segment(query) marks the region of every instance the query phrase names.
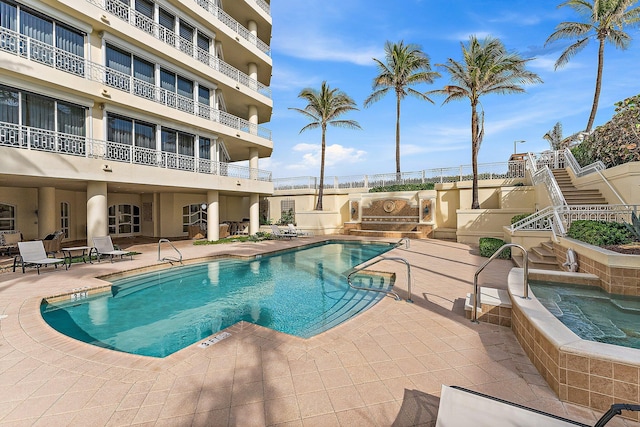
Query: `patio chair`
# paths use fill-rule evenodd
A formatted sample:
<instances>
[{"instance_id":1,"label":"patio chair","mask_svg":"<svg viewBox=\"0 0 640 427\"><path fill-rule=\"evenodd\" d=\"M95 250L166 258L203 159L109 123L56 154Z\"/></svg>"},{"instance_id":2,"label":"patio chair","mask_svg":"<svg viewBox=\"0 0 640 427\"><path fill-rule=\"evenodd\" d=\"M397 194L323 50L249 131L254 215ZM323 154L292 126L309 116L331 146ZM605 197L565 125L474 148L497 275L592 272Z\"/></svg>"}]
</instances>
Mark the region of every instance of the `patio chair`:
<instances>
[{"instance_id":1,"label":"patio chair","mask_svg":"<svg viewBox=\"0 0 640 427\"><path fill-rule=\"evenodd\" d=\"M554 426L563 427L577 426L584 427L589 427L589 425L504 400L460 387L442 385L437 418L435 426L439 427L472 425L478 427L492 427L497 425L508 427L541 426L550 427ZM626 404L613 404L610 408L593 426L601 427L614 417L621 414L622 410L633 411L640 411L640 405Z\"/></svg>"},{"instance_id":2,"label":"patio chair","mask_svg":"<svg viewBox=\"0 0 640 427\"><path fill-rule=\"evenodd\" d=\"M65 263L65 259L49 258L46 253L44 245L42 241L38 240L39 241L18 242L19 255L15 255L13 266L14 273L19 262L20 266L21 264L23 275L25 272L25 268L31 266L36 268L39 275L39 267L47 265L54 265L57 269L57 264Z\"/></svg>"},{"instance_id":3,"label":"patio chair","mask_svg":"<svg viewBox=\"0 0 640 427\"><path fill-rule=\"evenodd\" d=\"M8 256L10 256L12 251L18 249L18 242L22 242L22 234L17 231L15 232L11 232L0 234L0 253L4 253Z\"/></svg>"},{"instance_id":4,"label":"patio chair","mask_svg":"<svg viewBox=\"0 0 640 427\"><path fill-rule=\"evenodd\" d=\"M42 240L45 248L45 252L48 254L53 255L56 253L61 251L61 244L64 237L64 232L60 230L49 234Z\"/></svg>"},{"instance_id":5,"label":"patio chair","mask_svg":"<svg viewBox=\"0 0 640 427\"><path fill-rule=\"evenodd\" d=\"M102 256L109 256L112 263L114 256L120 256L121 260L125 256L130 256L131 261L133 256L132 252L116 249L114 246L112 241L111 236L105 236L103 237L93 237L93 247L90 252L90 258L92 253L95 253L96 257L99 263Z\"/></svg>"},{"instance_id":6,"label":"patio chair","mask_svg":"<svg viewBox=\"0 0 640 427\"><path fill-rule=\"evenodd\" d=\"M298 230L294 224L288 224L288 233L294 235L298 237L305 236L313 236L313 233L309 232L306 232Z\"/></svg>"},{"instance_id":7,"label":"patio chair","mask_svg":"<svg viewBox=\"0 0 640 427\"><path fill-rule=\"evenodd\" d=\"M298 237L294 234L290 234L288 230L284 231L285 230L281 230L275 225L271 225L272 234L277 238L275 239L282 239L286 238L290 239L294 237Z\"/></svg>"}]
</instances>

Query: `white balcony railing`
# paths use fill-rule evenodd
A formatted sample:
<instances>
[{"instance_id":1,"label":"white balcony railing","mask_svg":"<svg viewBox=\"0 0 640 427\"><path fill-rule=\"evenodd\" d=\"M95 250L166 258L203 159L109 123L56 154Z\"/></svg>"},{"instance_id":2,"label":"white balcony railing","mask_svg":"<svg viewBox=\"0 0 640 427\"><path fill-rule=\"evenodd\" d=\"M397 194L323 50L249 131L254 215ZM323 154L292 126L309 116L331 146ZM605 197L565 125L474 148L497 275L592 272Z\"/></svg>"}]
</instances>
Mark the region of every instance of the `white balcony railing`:
<instances>
[{"instance_id":1,"label":"white balcony railing","mask_svg":"<svg viewBox=\"0 0 640 427\"><path fill-rule=\"evenodd\" d=\"M179 36L173 31L162 26L143 14L118 0L86 0L91 3L125 21L137 28L151 35L157 39L209 66L211 68L221 73L248 88L269 98L273 97L271 88L250 77L246 74L221 60L205 50L195 46L193 42Z\"/></svg>"},{"instance_id":2,"label":"white balcony railing","mask_svg":"<svg viewBox=\"0 0 640 427\"><path fill-rule=\"evenodd\" d=\"M100 140L9 123L0 122L0 146L4 146L29 150L35 150L81 157L96 158L105 160L206 174L270 182L272 172L180 154L161 151L154 149L133 146L116 142Z\"/></svg>"},{"instance_id":3,"label":"white balcony railing","mask_svg":"<svg viewBox=\"0 0 640 427\"><path fill-rule=\"evenodd\" d=\"M439 183L472 180L471 165L462 165L458 167L429 169L420 171L397 173L335 177L331 176L325 178L324 189L340 189L351 188L366 189L374 187L402 184ZM521 160L507 162L478 164L478 174L480 179L514 179L526 177L525 162ZM317 177L306 177L274 179L274 190L317 189L319 185Z\"/></svg>"},{"instance_id":4,"label":"white balcony railing","mask_svg":"<svg viewBox=\"0 0 640 427\"><path fill-rule=\"evenodd\" d=\"M247 29L221 9L217 5L215 1L203 0L194 0L198 5L206 10L230 29L238 35L257 47L261 51L270 56L272 51L268 45L254 35ZM126 21L129 21L131 14L131 9L125 4L118 0L86 0L108 12L113 14ZM261 1L258 0L259 6Z\"/></svg>"},{"instance_id":5,"label":"white balcony railing","mask_svg":"<svg viewBox=\"0 0 640 427\"><path fill-rule=\"evenodd\" d=\"M265 139L271 140L271 130L227 113L197 102L193 99L168 91L153 84L93 62L63 50L4 28L0 28L0 50L43 64L74 75L98 82L121 91L130 93L136 96L162 104L172 108L216 122L239 131L247 132Z\"/></svg>"}]
</instances>

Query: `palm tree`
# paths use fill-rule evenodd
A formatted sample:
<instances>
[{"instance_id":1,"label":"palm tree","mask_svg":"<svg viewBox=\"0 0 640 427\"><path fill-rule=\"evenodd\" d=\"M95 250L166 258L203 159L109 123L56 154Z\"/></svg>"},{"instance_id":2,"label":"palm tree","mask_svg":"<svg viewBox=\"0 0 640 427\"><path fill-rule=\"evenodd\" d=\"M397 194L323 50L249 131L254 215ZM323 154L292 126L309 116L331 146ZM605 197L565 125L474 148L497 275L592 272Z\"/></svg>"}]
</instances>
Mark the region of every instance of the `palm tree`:
<instances>
[{"instance_id":1,"label":"palm tree","mask_svg":"<svg viewBox=\"0 0 640 427\"><path fill-rule=\"evenodd\" d=\"M623 26L633 27L637 26L640 19L640 7L629 9L639 0L567 0L557 7L569 6L585 19L581 22L561 22L547 40L544 46L558 39L578 39L572 44L566 48L555 63L555 70L567 64L569 60L587 46L590 39L594 38L598 40L598 60L595 90L592 108L585 131L590 133L596 116L601 88L604 59L605 42L609 42L616 47L624 50L630 45L631 37L623 30Z\"/></svg>"},{"instance_id":2,"label":"palm tree","mask_svg":"<svg viewBox=\"0 0 640 427\"><path fill-rule=\"evenodd\" d=\"M357 109L355 101L343 92L338 89L332 89L328 86L326 81L323 81L319 91L311 88L305 88L299 93L298 97L307 101L307 105L304 109L294 108L289 108L296 111L307 117L311 122L302 128L300 133L310 129L321 128L321 157L320 178L318 198L315 210L321 211L322 209L326 143L326 133L327 125L338 127L354 129L361 129L360 125L355 121L351 120L338 120L339 117L346 113Z\"/></svg>"},{"instance_id":3,"label":"palm tree","mask_svg":"<svg viewBox=\"0 0 640 427\"><path fill-rule=\"evenodd\" d=\"M473 179L472 202L472 209L479 209L478 192L477 157L484 134L484 111L478 112L478 105L481 109L480 96L491 94L501 94L520 93L525 92L521 85L542 82L538 75L527 70L525 66L529 59L523 59L516 53L509 53L499 39L488 37L482 41L478 40L476 36L471 36L467 45L462 44L463 61L459 62L449 58L445 64L438 64L449 73L452 84L431 92L446 95L443 105L454 100L469 99L471 107L471 135Z\"/></svg>"},{"instance_id":4,"label":"palm tree","mask_svg":"<svg viewBox=\"0 0 640 427\"><path fill-rule=\"evenodd\" d=\"M422 83L433 83L434 79L441 76L438 72L431 71L430 58L423 52L419 46L412 44L405 45L403 41L396 43L387 41L385 45L385 62L374 58L379 71L378 75L374 78L372 86L373 92L364 102L365 108L377 101L393 89L396 95L396 173L400 176L400 101L409 95L434 103L427 95L408 86Z\"/></svg>"},{"instance_id":5,"label":"palm tree","mask_svg":"<svg viewBox=\"0 0 640 427\"><path fill-rule=\"evenodd\" d=\"M580 132L570 135L567 137L563 137L562 123L558 122L554 126L552 130L548 131L542 138L549 142L550 146L552 150L561 150L569 146L570 144L579 140L579 137L582 132Z\"/></svg>"}]
</instances>

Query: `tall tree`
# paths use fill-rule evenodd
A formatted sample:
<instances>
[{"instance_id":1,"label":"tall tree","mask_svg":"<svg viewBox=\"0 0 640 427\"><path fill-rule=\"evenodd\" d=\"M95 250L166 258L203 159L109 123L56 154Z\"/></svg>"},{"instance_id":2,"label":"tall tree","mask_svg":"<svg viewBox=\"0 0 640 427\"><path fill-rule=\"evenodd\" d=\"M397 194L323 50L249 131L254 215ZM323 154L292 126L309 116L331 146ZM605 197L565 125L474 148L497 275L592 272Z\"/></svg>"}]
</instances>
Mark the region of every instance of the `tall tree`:
<instances>
[{"instance_id":1,"label":"tall tree","mask_svg":"<svg viewBox=\"0 0 640 427\"><path fill-rule=\"evenodd\" d=\"M550 146L552 150L562 150L570 145L574 142L578 142L581 132L570 135L568 137L564 137L561 122L557 122L552 129L545 134L542 138L549 142Z\"/></svg>"},{"instance_id":2,"label":"tall tree","mask_svg":"<svg viewBox=\"0 0 640 427\"><path fill-rule=\"evenodd\" d=\"M326 143L326 131L328 125L336 127L355 129L361 129L360 125L355 120L340 120L337 118L351 111L358 110L355 101L345 93L336 88L332 90L326 81L322 81L320 90L309 88L305 88L299 93L298 97L307 101L307 105L304 109L294 108L289 108L300 113L307 117L311 122L302 128L300 133L310 129L321 128L321 155L320 178L318 198L315 210L321 211L323 208L322 202L323 196L324 178Z\"/></svg>"},{"instance_id":3,"label":"tall tree","mask_svg":"<svg viewBox=\"0 0 640 427\"><path fill-rule=\"evenodd\" d=\"M450 76L452 84L431 92L446 95L443 104L456 100L469 99L471 107L471 137L473 180L472 199L472 210L480 207L478 199L478 184L477 157L484 134L484 113L480 100L482 95L520 93L525 92L521 85L538 83L542 81L537 74L529 71L525 68L526 64L530 59L522 59L518 53L508 52L503 44L499 39L488 37L480 42L475 35L470 37L468 44L461 44L463 57L461 62L449 58L445 64L439 64ZM481 109L480 114L477 107Z\"/></svg>"},{"instance_id":4,"label":"tall tree","mask_svg":"<svg viewBox=\"0 0 640 427\"><path fill-rule=\"evenodd\" d=\"M630 45L631 37L624 31L624 27L636 27L640 19L640 7L632 8L639 0L569 0L562 3L557 7L567 6L573 9L584 19L580 22L561 22L547 40L545 45L559 39L575 39L576 41L565 49L555 63L555 69L562 67L568 63L570 59L586 47L590 39L596 39L598 43L598 62L594 97L591 111L585 131L590 133L597 112L602 82L605 43L609 42L617 48L624 50Z\"/></svg>"},{"instance_id":5,"label":"tall tree","mask_svg":"<svg viewBox=\"0 0 640 427\"><path fill-rule=\"evenodd\" d=\"M441 76L438 72L432 71L429 58L416 44L406 44L402 41L395 43L387 41L385 45L385 61L373 58L380 73L374 78L372 86L373 92L364 102L365 109L392 90L396 93L396 173L400 175L400 118L401 100L410 95L434 103L427 95L409 87L421 83L433 83L434 79Z\"/></svg>"}]
</instances>

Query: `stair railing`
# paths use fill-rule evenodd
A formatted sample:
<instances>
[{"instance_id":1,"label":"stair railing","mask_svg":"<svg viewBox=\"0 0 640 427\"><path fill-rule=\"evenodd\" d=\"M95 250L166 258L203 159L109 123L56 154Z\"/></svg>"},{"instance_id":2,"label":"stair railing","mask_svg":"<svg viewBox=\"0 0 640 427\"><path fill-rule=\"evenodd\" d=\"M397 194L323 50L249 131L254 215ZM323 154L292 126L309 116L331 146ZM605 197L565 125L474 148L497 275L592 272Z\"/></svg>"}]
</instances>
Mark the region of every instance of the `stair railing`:
<instances>
[{"instance_id":1,"label":"stair railing","mask_svg":"<svg viewBox=\"0 0 640 427\"><path fill-rule=\"evenodd\" d=\"M182 265L182 256L181 252L177 249L169 239L163 238L158 241L158 261L161 262L166 261L172 264L174 262L178 262ZM167 243L177 252L178 256L178 258L166 257L162 257L161 259L161 244L163 243Z\"/></svg>"},{"instance_id":2,"label":"stair railing","mask_svg":"<svg viewBox=\"0 0 640 427\"><path fill-rule=\"evenodd\" d=\"M584 167L581 167L577 161L569 148L565 148L565 153L564 155L568 166L577 178L594 172L596 172L617 198L621 204L626 205L626 203L621 196L602 173L602 170L606 170L606 165L602 161L598 161Z\"/></svg>"},{"instance_id":3,"label":"stair railing","mask_svg":"<svg viewBox=\"0 0 640 427\"><path fill-rule=\"evenodd\" d=\"M517 247L522 251L523 255L523 299L528 299L529 286L528 285L528 252L524 247L518 244L508 243L502 246L492 254L492 255L483 265L479 267L474 276L474 282L473 305L471 317L471 321L474 323L479 323L477 316L477 310L480 303L480 295L478 281L478 277L485 267L501 254L503 250L509 247Z\"/></svg>"}]
</instances>

